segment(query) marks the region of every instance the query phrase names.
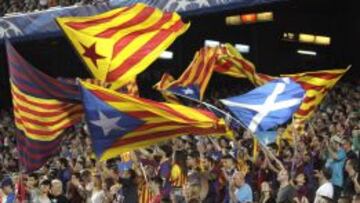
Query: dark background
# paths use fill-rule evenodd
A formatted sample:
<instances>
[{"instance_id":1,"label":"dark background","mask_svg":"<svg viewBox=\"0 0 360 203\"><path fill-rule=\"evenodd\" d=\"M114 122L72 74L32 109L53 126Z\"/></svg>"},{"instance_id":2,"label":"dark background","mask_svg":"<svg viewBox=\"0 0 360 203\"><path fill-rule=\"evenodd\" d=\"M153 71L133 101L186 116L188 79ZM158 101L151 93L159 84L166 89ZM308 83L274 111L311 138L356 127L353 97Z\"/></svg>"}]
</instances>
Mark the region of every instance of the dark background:
<instances>
[{"instance_id":1,"label":"dark background","mask_svg":"<svg viewBox=\"0 0 360 203\"><path fill-rule=\"evenodd\" d=\"M352 68L341 81L356 81L360 79L359 49L360 45L360 15L356 10L355 0L351 1L319 0L300 0L296 1L288 1L250 8L230 10L225 12L200 15L184 16L185 20L191 20L191 27L185 34L178 38L170 48L174 53L174 60L158 60L139 76L138 80L142 96L154 99L160 99L160 94L151 88L160 78L162 74L167 71L177 78L190 62L195 52L203 46L205 38L224 42L250 44L250 53L243 55L256 65L258 72L274 75L285 73L295 73L304 71L339 68L343 68L352 63ZM25 59L44 72L52 76L73 77L89 77L89 74L67 40L63 37L13 43L15 47ZM230 89L232 93L249 89L249 82L220 75L214 73L207 91L208 96L215 91L224 93L219 96L226 96ZM225 16L251 12L274 11L274 22L235 26L225 26ZM331 46L316 46L285 41L281 40L283 32L306 33L331 36ZM9 91L8 74L4 45L0 46L0 108L8 108L11 104L11 99ZM297 54L296 50L301 48L317 51L317 56L306 56Z\"/></svg>"}]
</instances>

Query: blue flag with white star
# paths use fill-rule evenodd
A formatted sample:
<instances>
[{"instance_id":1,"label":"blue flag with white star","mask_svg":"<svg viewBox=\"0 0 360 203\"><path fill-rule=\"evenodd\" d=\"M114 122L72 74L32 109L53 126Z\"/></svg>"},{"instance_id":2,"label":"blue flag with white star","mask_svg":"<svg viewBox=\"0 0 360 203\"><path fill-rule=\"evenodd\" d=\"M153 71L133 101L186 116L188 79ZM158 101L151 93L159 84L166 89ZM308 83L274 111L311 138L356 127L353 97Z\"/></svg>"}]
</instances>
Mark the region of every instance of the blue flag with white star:
<instances>
[{"instance_id":1,"label":"blue flag with white star","mask_svg":"<svg viewBox=\"0 0 360 203\"><path fill-rule=\"evenodd\" d=\"M197 100L201 99L200 98L200 90L198 86L199 85L190 85L186 86L172 86L167 90L176 95L187 97Z\"/></svg>"},{"instance_id":2,"label":"blue flag with white star","mask_svg":"<svg viewBox=\"0 0 360 203\"><path fill-rule=\"evenodd\" d=\"M239 120L250 130L254 133L261 131L266 131L279 125L283 124L288 121L297 110L302 102L305 92L303 88L297 83L288 78L279 78L281 79L274 80L245 94L221 100L221 101L235 116Z\"/></svg>"},{"instance_id":3,"label":"blue flag with white star","mask_svg":"<svg viewBox=\"0 0 360 203\"><path fill-rule=\"evenodd\" d=\"M94 151L97 157L100 157L105 150L111 147L114 142L120 137L142 125L144 121L117 110L108 104L102 101L91 92L81 86L82 89L83 101L85 109L85 113L87 122L91 137Z\"/></svg>"}]
</instances>

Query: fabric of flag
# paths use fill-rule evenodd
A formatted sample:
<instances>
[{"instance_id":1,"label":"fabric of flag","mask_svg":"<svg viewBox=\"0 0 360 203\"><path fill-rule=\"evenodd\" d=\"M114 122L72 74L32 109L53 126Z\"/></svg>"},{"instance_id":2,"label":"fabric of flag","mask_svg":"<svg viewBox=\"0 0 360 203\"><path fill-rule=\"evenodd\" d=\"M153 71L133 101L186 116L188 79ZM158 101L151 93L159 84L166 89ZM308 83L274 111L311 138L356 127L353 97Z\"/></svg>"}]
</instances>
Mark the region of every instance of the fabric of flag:
<instances>
[{"instance_id":1,"label":"fabric of flag","mask_svg":"<svg viewBox=\"0 0 360 203\"><path fill-rule=\"evenodd\" d=\"M288 78L283 78L274 80L243 95L221 100L221 101L248 129L254 133L261 131L265 131L288 121L288 120L298 108L302 101L305 92L301 86Z\"/></svg>"},{"instance_id":2,"label":"fabric of flag","mask_svg":"<svg viewBox=\"0 0 360 203\"><path fill-rule=\"evenodd\" d=\"M94 152L102 161L116 156L124 152L131 151L137 148L151 145L178 136L191 134L202 135L214 135L231 133L226 128L224 120L217 118L213 113L203 110L187 107L182 105L163 103L153 101L120 93L84 82L82 82L82 95L87 124L92 140Z\"/></svg>"},{"instance_id":3,"label":"fabric of flag","mask_svg":"<svg viewBox=\"0 0 360 203\"><path fill-rule=\"evenodd\" d=\"M165 90L169 88L172 82L175 81L175 80L172 75L168 74L169 73L164 73L160 81L159 82L155 84L153 88L154 88L157 90L159 90L166 101L172 103L180 103L180 102L176 96Z\"/></svg>"},{"instance_id":4,"label":"fabric of flag","mask_svg":"<svg viewBox=\"0 0 360 203\"><path fill-rule=\"evenodd\" d=\"M56 139L65 129L77 123L82 119L83 111L80 101L80 91L78 87L51 77L43 73L32 66L19 55L9 42L6 42L7 55L10 75L11 89L13 101L13 107L16 126L25 133L26 136L34 140L49 141Z\"/></svg>"},{"instance_id":5,"label":"fabric of flag","mask_svg":"<svg viewBox=\"0 0 360 203\"><path fill-rule=\"evenodd\" d=\"M216 71L220 73L229 75L234 77L241 78L248 78L254 85L258 86L263 85L272 80L277 79L277 77L270 76L265 74L259 73L256 72L256 69L253 63L246 59L240 54L236 48L229 44L225 44L224 47L225 45L224 51L223 51L221 56L219 56L217 66L215 70Z\"/></svg>"},{"instance_id":6,"label":"fabric of flag","mask_svg":"<svg viewBox=\"0 0 360 203\"><path fill-rule=\"evenodd\" d=\"M86 17L61 17L56 20L89 69L95 78L104 81L114 83L113 88L117 89L126 83L148 67L153 61L157 59L162 52L171 45L176 38L187 30L190 24L185 24L177 13L167 12L139 3L131 6L118 8L98 15Z\"/></svg>"},{"instance_id":7,"label":"fabric of flag","mask_svg":"<svg viewBox=\"0 0 360 203\"><path fill-rule=\"evenodd\" d=\"M316 108L321 102L324 98L329 90L333 88L333 87L337 82L349 69L350 68L344 69L323 70L319 71L307 72L295 74L285 74L281 76L286 77L290 77L295 81L302 86L302 87L306 92L304 100L299 109L295 114L295 119L306 120L312 116Z\"/></svg>"},{"instance_id":8,"label":"fabric of flag","mask_svg":"<svg viewBox=\"0 0 360 203\"><path fill-rule=\"evenodd\" d=\"M22 168L24 168L27 173L34 171L40 168L47 162L49 158L56 155L60 153L61 148L60 148L63 136L59 136L54 139L50 141L43 141L31 139L31 138L20 133L20 134L16 135L17 141L17 148L19 155L19 160Z\"/></svg>"},{"instance_id":9,"label":"fabric of flag","mask_svg":"<svg viewBox=\"0 0 360 203\"><path fill-rule=\"evenodd\" d=\"M291 77L295 81L301 85L306 92L304 99L298 110L294 115L294 123L286 128L284 132L281 136L281 138L287 140L292 143L293 139L293 133L297 133L298 136L301 136L305 131L305 124L307 120L311 118L315 111L317 107L322 101L325 97L330 89L332 89L337 82L350 68L345 69L340 69L324 70L294 74L284 74L281 76L287 77Z\"/></svg>"},{"instance_id":10,"label":"fabric of flag","mask_svg":"<svg viewBox=\"0 0 360 203\"><path fill-rule=\"evenodd\" d=\"M165 85L169 81L159 81L157 88L161 91L168 91L177 95L183 95L183 96L198 100L202 100L206 89L214 70L217 59L217 53L220 48L218 47L214 48L210 47L205 47L197 51L191 63L179 78ZM163 75L162 80L167 80L170 78ZM162 84L163 86L159 85Z\"/></svg>"}]
</instances>

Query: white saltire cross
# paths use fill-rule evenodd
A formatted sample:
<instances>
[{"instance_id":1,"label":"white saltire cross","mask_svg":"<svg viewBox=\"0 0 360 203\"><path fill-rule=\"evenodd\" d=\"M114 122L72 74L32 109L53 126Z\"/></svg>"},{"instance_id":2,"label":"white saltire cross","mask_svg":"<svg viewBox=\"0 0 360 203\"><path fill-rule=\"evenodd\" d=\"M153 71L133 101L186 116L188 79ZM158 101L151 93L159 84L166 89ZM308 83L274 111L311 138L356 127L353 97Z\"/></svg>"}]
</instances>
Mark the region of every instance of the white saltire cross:
<instances>
[{"instance_id":1,"label":"white saltire cross","mask_svg":"<svg viewBox=\"0 0 360 203\"><path fill-rule=\"evenodd\" d=\"M250 123L248 127L252 132L256 132L258 126L261 122L270 112L291 107L300 104L302 101L302 99L291 99L283 101L277 102L275 102L278 96L279 95L284 92L284 91L286 87L286 83L289 83L290 78L285 78L283 79L284 83L277 83L273 91L269 97L267 98L263 104L252 104L240 103L227 100L221 100L225 105L237 107L245 108L258 112L253 118Z\"/></svg>"}]
</instances>

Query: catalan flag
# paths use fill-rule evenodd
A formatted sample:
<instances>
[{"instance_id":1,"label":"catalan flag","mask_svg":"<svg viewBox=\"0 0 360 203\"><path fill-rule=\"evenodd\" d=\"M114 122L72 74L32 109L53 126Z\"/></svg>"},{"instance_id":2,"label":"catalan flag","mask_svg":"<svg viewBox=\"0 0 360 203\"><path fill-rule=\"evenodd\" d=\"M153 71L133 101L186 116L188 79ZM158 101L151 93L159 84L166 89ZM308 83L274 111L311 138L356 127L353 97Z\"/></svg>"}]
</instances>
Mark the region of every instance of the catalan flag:
<instances>
[{"instance_id":1,"label":"catalan flag","mask_svg":"<svg viewBox=\"0 0 360 203\"><path fill-rule=\"evenodd\" d=\"M159 91L160 91L165 100L170 103L180 103L180 102L176 96L169 92L164 90L169 88L172 82L175 81L175 80L172 75L168 74L169 73L164 73L162 77L158 83L157 83L152 87L154 88Z\"/></svg>"},{"instance_id":2,"label":"catalan flag","mask_svg":"<svg viewBox=\"0 0 360 203\"><path fill-rule=\"evenodd\" d=\"M322 101L325 97L330 89L332 89L337 82L349 69L349 67L345 69L338 69L315 71L311 72L307 72L295 74L285 74L281 76L287 77L291 77L295 81L301 85L306 92L304 99L298 110L294 115L294 123L288 126L282 136L282 139L286 139L292 142L293 136L293 130L298 131L295 133L301 134L305 127L305 123L314 113L317 107Z\"/></svg>"},{"instance_id":3,"label":"catalan flag","mask_svg":"<svg viewBox=\"0 0 360 203\"><path fill-rule=\"evenodd\" d=\"M102 161L119 155L124 152L131 151L137 148L151 145L178 136L191 134L202 135L213 135L229 133L225 125L224 120L218 118L212 113L204 110L196 109L176 104L162 103L149 100L124 94L87 83L82 82L82 95L85 111L87 124L90 132L93 143L93 149L95 153Z\"/></svg>"},{"instance_id":4,"label":"catalan flag","mask_svg":"<svg viewBox=\"0 0 360 203\"><path fill-rule=\"evenodd\" d=\"M259 73L256 72L256 69L253 63L243 57L233 46L229 44L225 44L223 49L224 49L221 56L219 56L217 66L215 70L215 71L220 73L229 75L233 77L242 78L248 78L254 85L259 86L263 85L270 81L274 79L277 79L277 77L270 76L265 74Z\"/></svg>"},{"instance_id":5,"label":"catalan flag","mask_svg":"<svg viewBox=\"0 0 360 203\"><path fill-rule=\"evenodd\" d=\"M65 17L57 18L58 23L65 33L95 78L104 81L114 83L113 88L117 89L126 83L148 67L165 49L169 47L176 38L187 30L190 24L185 24L177 13L163 12L161 10L142 4L136 4L131 6L118 8L98 15L87 17Z\"/></svg>"},{"instance_id":6,"label":"catalan flag","mask_svg":"<svg viewBox=\"0 0 360 203\"><path fill-rule=\"evenodd\" d=\"M312 116L318 104L320 104L323 99L327 93L337 82L350 68L345 68L347 69L343 69L323 70L319 71L307 72L295 74L285 74L281 76L286 77L291 77L295 81L301 85L306 92L304 101L302 103L298 111L296 112L295 117L297 119L305 120Z\"/></svg>"},{"instance_id":7,"label":"catalan flag","mask_svg":"<svg viewBox=\"0 0 360 203\"><path fill-rule=\"evenodd\" d=\"M55 79L41 72L32 66L19 55L9 42L6 42L7 55L10 75L11 89L13 100L13 106L16 126L25 133L26 136L34 140L47 141L53 140L64 131L63 130L79 122L82 118L83 110L80 101L80 92L78 87Z\"/></svg>"},{"instance_id":8,"label":"catalan flag","mask_svg":"<svg viewBox=\"0 0 360 203\"><path fill-rule=\"evenodd\" d=\"M215 66L217 58L217 53L220 48L205 47L196 52L193 60L187 68L179 78L175 80L167 74L163 75L162 79L156 86L157 89L161 91L167 91L179 95L184 95L184 96L199 100L202 100L204 94L209 81L213 73ZM167 96L166 94L164 98L168 98L169 92Z\"/></svg>"}]
</instances>

